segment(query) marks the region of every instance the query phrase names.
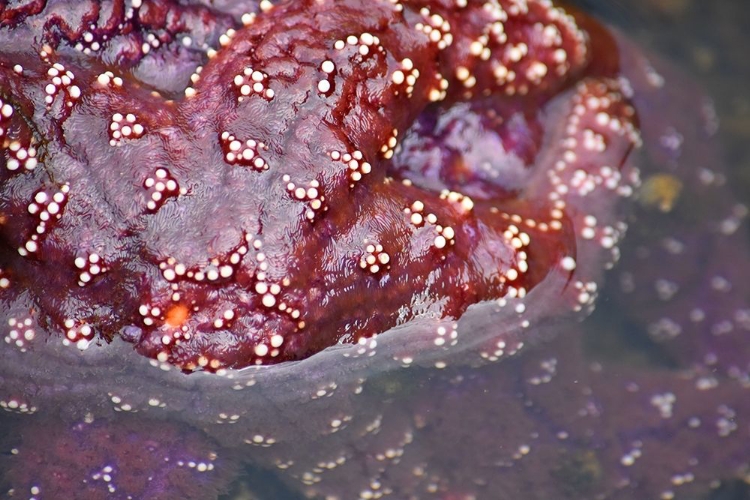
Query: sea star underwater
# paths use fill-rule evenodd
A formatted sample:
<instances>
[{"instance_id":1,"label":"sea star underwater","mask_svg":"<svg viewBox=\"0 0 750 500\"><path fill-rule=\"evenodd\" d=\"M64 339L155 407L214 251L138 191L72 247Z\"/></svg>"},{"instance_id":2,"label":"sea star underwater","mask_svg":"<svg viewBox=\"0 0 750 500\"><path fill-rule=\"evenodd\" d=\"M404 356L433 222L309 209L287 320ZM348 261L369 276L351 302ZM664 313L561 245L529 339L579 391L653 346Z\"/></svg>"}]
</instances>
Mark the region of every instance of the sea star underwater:
<instances>
[{"instance_id":1,"label":"sea star underwater","mask_svg":"<svg viewBox=\"0 0 750 500\"><path fill-rule=\"evenodd\" d=\"M539 471L548 471L528 496L617 494L637 490L668 495L667 485L633 480L606 464L619 451L620 468L646 454L647 435L628 438L626 451L609 444L593 459L580 450L628 425L574 412L589 404L598 382L572 348L578 318L591 312L606 269L618 261L629 201L639 185L638 172L627 159L641 141L636 109L666 108L632 46L613 58L622 42L582 15L572 16L546 1L345 1L229 2L217 5L136 1L107 3L33 2L0 10L0 138L2 142L0 312L4 320L0 400L12 417L4 479L13 494L37 498L209 498L227 486L240 462L281 470L292 489L327 498L506 498ZM741 336L723 336L712 360L734 384L747 379ZM657 394L649 377L628 386L670 418L677 390ZM702 314L718 324L728 310L741 326L745 296L735 287L728 302ZM559 477L589 460L604 471L583 486ZM591 380L589 393L555 383L558 366ZM671 215L670 175L645 186ZM505 359L559 333L556 355L549 356L549 346L512 360ZM723 419L735 426L739 409L718 402L725 395L714 392ZM625 276L624 301L632 300L638 276ZM658 334L671 326L638 307ZM726 236L741 234L742 209L723 215L738 222ZM558 392L538 402L527 385ZM655 118L643 126L646 139L659 135ZM712 187L683 179L685 193ZM681 483L694 483L696 472L687 469ZM702 231L693 249L710 244ZM524 378L537 362L542 374ZM717 336L693 336L713 345ZM477 466L495 470L476 477ZM480 423L492 414L498 425ZM692 367L702 360L680 359Z\"/></svg>"}]
</instances>

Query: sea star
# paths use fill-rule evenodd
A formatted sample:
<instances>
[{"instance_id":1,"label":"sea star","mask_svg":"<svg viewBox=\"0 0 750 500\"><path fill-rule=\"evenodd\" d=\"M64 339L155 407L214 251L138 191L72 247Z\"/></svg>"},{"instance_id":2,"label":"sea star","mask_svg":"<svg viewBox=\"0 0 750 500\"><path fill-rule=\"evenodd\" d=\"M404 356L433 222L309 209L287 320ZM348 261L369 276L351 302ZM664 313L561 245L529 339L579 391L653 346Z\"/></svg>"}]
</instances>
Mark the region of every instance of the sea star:
<instances>
[{"instance_id":1,"label":"sea star","mask_svg":"<svg viewBox=\"0 0 750 500\"><path fill-rule=\"evenodd\" d=\"M52 5L39 14L40 21L4 30L7 38L47 42L18 44L3 57L1 86L5 89L3 134L6 150L4 181L6 295L18 297L14 310L37 309L46 330L85 350L96 339L126 338L142 354L187 370L232 368L302 359L335 344L355 343L419 318L459 318L471 304L499 298L522 298L553 273L571 280L576 258L592 264L574 277L584 288L596 280L595 253L614 248L622 229L610 215L613 195L630 195L635 178L620 168L638 139L634 113L603 55L590 49L586 35L569 15L545 2L443 2L306 2L285 2L259 15L245 14L242 27L228 29L190 78L182 72L184 47L195 43L187 34L170 45L180 27L166 26L167 34L154 40L152 4L118 5L102 29L64 19ZM440 155L447 152L423 141L423 135L458 148L485 146L471 136L486 137L489 162L434 162L430 171L414 172L419 155ZM138 71L156 51L166 74L190 83L181 97L163 95L173 82L146 81ZM418 116L440 115L436 130L410 126ZM468 113L481 121L467 122L456 102L485 108L486 113ZM570 233L586 223L593 241L576 242ZM580 289L570 302L587 304L593 294ZM443 129L463 129L466 137L442 138ZM146 39L135 53L128 52L134 40ZM197 27L207 29L221 23L204 21ZM195 16L208 16L210 11L196 8Z\"/></svg>"},{"instance_id":2,"label":"sea star","mask_svg":"<svg viewBox=\"0 0 750 500\"><path fill-rule=\"evenodd\" d=\"M626 220L619 205L638 188L637 172L625 160L640 140L633 103L663 119L675 112L648 80L657 78L626 44L583 16L572 17L545 1L304 1L214 6L135 0L109 3L32 2L0 11L0 137L3 141L0 308L6 342L0 345L0 406L14 414L7 421L3 482L17 494L38 498L208 498L225 488L240 461L280 470L294 491L331 498L507 498L523 492L534 498L669 494L668 487L711 481L726 463L747 464L747 452L726 446L730 460L690 462L707 438L683 438L686 464L675 481L654 433L684 431L665 417L699 380L628 374L628 394L614 393L606 363L591 373L576 351L578 319L592 310L604 269L617 260ZM730 342L734 356L715 356L729 381L700 401L719 411L727 436L745 406L725 391L742 380L742 343ZM717 323L733 313L741 326L744 296L740 291L711 312ZM555 344L509 360L526 345L562 333ZM669 210L679 197L648 182L656 201ZM736 222L732 236L742 236L742 214L716 202L717 211ZM622 414L621 420L597 412L597 397ZM708 422L710 417L679 407L686 421ZM685 181L685 193L723 193ZM659 134L655 117L644 124L647 142ZM658 415L643 432L642 403ZM648 249L653 243L646 229L638 243ZM625 44L623 65L613 56ZM715 243L703 237L690 248ZM706 228L718 224L703 213Z\"/></svg>"}]
</instances>

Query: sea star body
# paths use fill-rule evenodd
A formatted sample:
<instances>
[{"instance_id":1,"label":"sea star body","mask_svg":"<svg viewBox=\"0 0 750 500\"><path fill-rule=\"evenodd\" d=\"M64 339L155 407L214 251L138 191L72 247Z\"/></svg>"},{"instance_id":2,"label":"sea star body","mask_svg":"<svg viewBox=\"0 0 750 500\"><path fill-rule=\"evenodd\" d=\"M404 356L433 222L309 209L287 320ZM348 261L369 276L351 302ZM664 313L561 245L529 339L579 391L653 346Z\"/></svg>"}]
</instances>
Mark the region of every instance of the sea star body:
<instances>
[{"instance_id":1,"label":"sea star body","mask_svg":"<svg viewBox=\"0 0 750 500\"><path fill-rule=\"evenodd\" d=\"M658 390L659 379L632 376L643 398L620 407L624 422L595 412L599 384L609 388L606 370L590 374L576 349L579 318L591 312L605 270L617 260L627 217L621 209L640 184L628 157L640 141L635 108L675 113L655 89L635 51L584 16L571 16L547 1L301 1L219 4L135 0L114 2L35 2L0 8L0 235L0 307L5 343L1 344L0 405L10 412L2 481L9 490L36 498L206 498L225 488L240 461L278 470L294 492L328 498L510 498L525 489L531 498L665 493L664 478L641 486L650 462L629 476L618 470L642 455L651 436L637 417L642 402L667 414L673 399L690 391L684 382L667 379L678 395ZM719 324L729 315L742 319L742 293L708 313ZM558 343L519 359L506 358L561 331ZM733 357L720 357L730 378L746 357L735 337ZM659 132L654 118L647 123L647 145ZM620 442L613 435L625 428L639 437ZM653 195L666 206L672 202L659 184ZM720 407L726 394L716 392L708 403ZM647 249L653 242L646 233L638 244ZM703 215L706 228L715 228L716 219ZM701 192L701 187L685 182L686 192ZM717 467L700 469L709 481ZM624 45L624 67L614 55ZM731 462L742 464L741 449Z\"/></svg>"},{"instance_id":2,"label":"sea star body","mask_svg":"<svg viewBox=\"0 0 750 500\"><path fill-rule=\"evenodd\" d=\"M470 304L503 297L522 297L558 267L574 268L577 255L588 259L586 247L575 243L570 231L586 219L606 222L609 193L630 195L633 180L619 169L638 139L632 107L591 51L585 34L566 13L547 4L418 2L286 2L256 17L248 13L241 28L226 30L179 100L167 99L126 63L144 65L148 54L157 52L176 79L184 58L168 44L146 44L132 55L119 37L150 39L151 4L119 9L120 24L80 34L48 6L40 15L44 28L24 33L33 23L7 31L7 37L35 36L48 44L19 46L4 61L6 169L4 233L9 250L3 267L10 291L27 290L49 330L84 349L95 339L127 338L141 354L191 370L231 368L301 359L333 345L356 342L421 317L459 318ZM516 179L484 182L498 191L476 189L474 198L460 191L464 176L480 176L469 163L440 162L429 172L413 176L409 168L389 168L394 153L407 166L429 130L408 130L427 106L438 115L460 101L475 102L482 97L488 112L475 131L496 139L492 155L517 167L490 166L491 173L508 171ZM623 229L594 222L591 232L611 231L610 249ZM413 147L399 149L400 133ZM471 140L457 137L459 148Z\"/></svg>"}]
</instances>

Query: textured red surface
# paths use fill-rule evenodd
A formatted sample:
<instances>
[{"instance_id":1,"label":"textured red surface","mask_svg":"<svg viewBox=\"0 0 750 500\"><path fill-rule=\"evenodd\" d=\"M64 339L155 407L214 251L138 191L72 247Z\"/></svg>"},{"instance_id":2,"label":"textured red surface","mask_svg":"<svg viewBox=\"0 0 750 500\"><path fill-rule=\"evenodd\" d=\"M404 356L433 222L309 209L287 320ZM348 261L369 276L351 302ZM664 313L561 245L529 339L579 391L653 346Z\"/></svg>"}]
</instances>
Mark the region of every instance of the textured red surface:
<instances>
[{"instance_id":1,"label":"textured red surface","mask_svg":"<svg viewBox=\"0 0 750 500\"><path fill-rule=\"evenodd\" d=\"M371 12L357 2L344 2L353 11L328 12L324 1L319 16L292 15L307 2L242 16L259 6L240 2L195 3L169 14L172 2L30 2L1 12L0 487L27 498L212 498L225 489L240 464L277 473L290 495L309 498L706 499L747 477L748 443L748 285L742 278L747 252L747 208L731 197L718 152L711 103L685 77L649 60L620 37L612 38L585 17L575 19L592 37L579 73L508 97L508 74L495 65L492 78L507 78L484 98L462 97L472 76L505 57L539 76L538 52L527 51L513 38L484 60L482 47L460 42L490 14L483 9L471 22L450 23L453 39L445 49L432 47L426 25L448 30L433 16L411 9L398 21L398 2L384 2ZM615 329L659 346L664 359L634 367L580 348L584 329L595 339ZM329 298L308 302L302 312L319 326L284 334L278 354L261 327L279 319L279 298L322 286ZM367 324L394 324L388 317L400 299L404 324L366 341L324 350L299 362L239 370L222 367L283 359L282 350L368 335ZM350 45L347 27L371 29L368 19L383 11L379 32L404 33L399 42L417 53L409 66L398 53L366 72L373 39L358 32ZM353 236L401 230L410 237L423 231L427 253L402 270L384 239L358 247ZM431 55L459 59L464 49L478 53L477 67L444 70L450 84L443 103L427 106ZM413 213L394 214L405 193L420 193L424 216L452 217L454 246L444 232L411 227ZM544 38L533 21L544 2L530 2L538 10L510 15L522 2L499 3L508 7L507 33L521 33L527 49ZM621 161L638 138L628 127L631 103L639 114L646 159L637 159L645 184ZM480 252L488 236L507 226L508 262L516 262L516 281L494 252ZM328 211L315 209L315 196L294 199L308 172L329 172L319 179ZM331 32L346 30L342 54L333 39L321 49L316 36L302 36L327 22ZM261 220L269 277L258 280L255 242ZM578 322L602 292L604 268L620 263L608 276L604 307L582 325ZM327 155L326 146L362 144L362 158ZM491 298L460 313L486 277ZM242 57L283 62L245 75ZM466 193L472 208L439 197L443 188ZM295 285L274 295L271 278L294 274ZM385 118L412 125L399 132L393 149ZM229 277L213 259L241 257ZM387 99L404 104L396 109L361 106ZM633 219L617 208L637 194ZM528 238L527 272L515 246ZM438 11L449 2L404 2ZM242 318L258 317L257 329L241 329ZM276 33L259 55L247 40L260 47L267 33ZM277 71L307 60L292 76ZM204 365L217 373L181 373ZM267 292L275 297L272 311L262 302ZM416 241L404 237L399 253Z\"/></svg>"},{"instance_id":2,"label":"textured red surface","mask_svg":"<svg viewBox=\"0 0 750 500\"><path fill-rule=\"evenodd\" d=\"M459 318L471 303L526 295L566 259L591 258L573 236L587 219L606 221L615 205L610 198L631 194L630 179L619 170L638 139L634 112L615 77L616 60L595 49L571 16L543 2L453 5L449 2L302 2L285 2L220 35L218 50L205 49L201 66L190 66L207 31L216 39L227 16L208 8L160 2L135 8L118 3L107 18L96 4L52 4L20 24L6 21L5 36L16 44L4 52L0 84L5 91L3 195L3 273L10 278L8 294L28 292L27 306L39 308L46 330L84 348L95 340L110 340L121 332L143 354L188 370L232 368L302 359L338 343L354 343L419 317ZM451 132L411 125L431 113ZM450 113L462 101L474 109ZM187 86L181 96L171 91L180 82ZM611 42L596 32L595 44ZM100 19L94 29L86 19Z\"/></svg>"}]
</instances>

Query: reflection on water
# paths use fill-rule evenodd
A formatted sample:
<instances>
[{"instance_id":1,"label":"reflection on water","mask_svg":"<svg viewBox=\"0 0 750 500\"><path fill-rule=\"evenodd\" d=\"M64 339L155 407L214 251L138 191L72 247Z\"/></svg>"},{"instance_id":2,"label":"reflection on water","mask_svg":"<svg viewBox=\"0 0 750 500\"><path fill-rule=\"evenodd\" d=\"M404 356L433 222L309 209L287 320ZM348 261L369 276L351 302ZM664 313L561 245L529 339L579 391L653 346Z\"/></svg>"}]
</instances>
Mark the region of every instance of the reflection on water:
<instances>
[{"instance_id":1,"label":"reflection on water","mask_svg":"<svg viewBox=\"0 0 750 500\"><path fill-rule=\"evenodd\" d=\"M746 2L703 2L699 0L645 0L602 2L595 0L582 0L576 3L622 29L649 50L677 64L688 78L703 86L714 101L720 124L721 160L727 176L728 192L732 192L746 206L750 201L750 89L747 84L750 79L750 62L737 48L750 46L750 34L743 27L750 19L750 4ZM589 357L611 359L646 369L657 367L672 370L679 367L677 360L639 324L628 321L627 312L605 299L588 323L587 342ZM726 481L715 491L705 494L699 498L739 500L750 498L746 477L739 475L735 481ZM734 254L733 263L742 275L747 275L747 251ZM718 454L723 444L719 438L708 448L707 455ZM740 300L746 306L750 297L745 289ZM736 388L736 398L743 399L742 389ZM727 471L734 465L726 462Z\"/></svg>"},{"instance_id":2,"label":"reflection on water","mask_svg":"<svg viewBox=\"0 0 750 500\"><path fill-rule=\"evenodd\" d=\"M573 0L573 4L578 5L622 29L642 45L676 63L694 80L703 85L714 100L721 123L721 134L727 166L733 189L742 200L750 200L750 150L747 146L750 135L750 92L746 83L750 80L750 59L744 56L742 48L750 45L750 33L744 28L750 20L750 5L745 1L725 0L718 2L704 2L700 0Z\"/></svg>"}]
</instances>

